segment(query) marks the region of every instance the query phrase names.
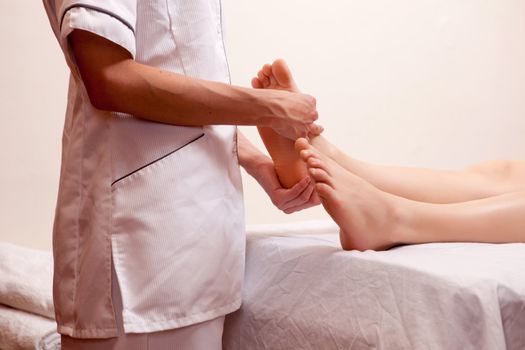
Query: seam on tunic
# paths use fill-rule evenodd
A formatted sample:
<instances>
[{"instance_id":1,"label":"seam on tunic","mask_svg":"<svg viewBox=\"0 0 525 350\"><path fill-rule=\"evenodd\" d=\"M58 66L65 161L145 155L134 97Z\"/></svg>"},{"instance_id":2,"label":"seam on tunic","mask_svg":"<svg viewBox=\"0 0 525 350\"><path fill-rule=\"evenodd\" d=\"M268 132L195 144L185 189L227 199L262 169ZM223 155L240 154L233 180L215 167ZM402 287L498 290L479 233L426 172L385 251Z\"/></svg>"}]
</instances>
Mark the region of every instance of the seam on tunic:
<instances>
[{"instance_id":1,"label":"seam on tunic","mask_svg":"<svg viewBox=\"0 0 525 350\"><path fill-rule=\"evenodd\" d=\"M79 255L81 254L80 243L80 225L79 221L81 216L82 204L84 197L84 190L82 185L83 181L85 154L85 136L86 132L85 131L86 126L85 115L82 118L82 133L81 138L82 144L81 151L80 172L79 176L80 190L78 205L78 210L76 220L76 224L77 228L75 231L76 235L75 248L75 259L74 274L73 295L72 306L74 311L76 309L77 301L77 294L79 279L78 275L79 265ZM75 323L78 320L74 319ZM77 314L73 312L73 315Z\"/></svg>"},{"instance_id":2,"label":"seam on tunic","mask_svg":"<svg viewBox=\"0 0 525 350\"><path fill-rule=\"evenodd\" d=\"M123 23L126 27L128 27L135 35L135 31L133 26L126 20L120 16L113 13L103 8L87 4L75 4L66 8L63 13L61 17L59 28L61 30L65 16L69 10L73 9L74 8L84 8L92 10L103 13L116 19Z\"/></svg>"},{"instance_id":3,"label":"seam on tunic","mask_svg":"<svg viewBox=\"0 0 525 350\"><path fill-rule=\"evenodd\" d=\"M226 63L228 74L228 79L231 86L232 81L231 80L231 75L229 63L227 54L226 53L226 49L224 37L223 15L223 11L222 0L218 0L219 2L220 25L221 34L222 46Z\"/></svg>"},{"instance_id":4,"label":"seam on tunic","mask_svg":"<svg viewBox=\"0 0 525 350\"><path fill-rule=\"evenodd\" d=\"M170 10L170 6L169 5L168 0L166 0L166 9L168 14L169 22L169 27L170 35L176 48L180 47L179 46L177 42L177 39L173 30L174 26L173 21L173 16ZM180 54L179 50L177 50L176 54L177 58L185 76L187 76L186 68Z\"/></svg>"},{"instance_id":5,"label":"seam on tunic","mask_svg":"<svg viewBox=\"0 0 525 350\"><path fill-rule=\"evenodd\" d=\"M113 194L111 190L111 186L106 185L107 197L106 197L108 208L108 217L106 222L107 228L105 237L106 245L105 261L106 273L106 284L108 285L106 298L108 298L112 313L113 321L118 333L118 327L115 307L112 295L113 291L112 268L113 263L111 234L113 221L112 219L113 215ZM107 130L107 142L110 149L112 150L111 137L111 123L109 120L106 124ZM109 159L108 178L111 178L112 160L113 151L110 151Z\"/></svg>"}]
</instances>

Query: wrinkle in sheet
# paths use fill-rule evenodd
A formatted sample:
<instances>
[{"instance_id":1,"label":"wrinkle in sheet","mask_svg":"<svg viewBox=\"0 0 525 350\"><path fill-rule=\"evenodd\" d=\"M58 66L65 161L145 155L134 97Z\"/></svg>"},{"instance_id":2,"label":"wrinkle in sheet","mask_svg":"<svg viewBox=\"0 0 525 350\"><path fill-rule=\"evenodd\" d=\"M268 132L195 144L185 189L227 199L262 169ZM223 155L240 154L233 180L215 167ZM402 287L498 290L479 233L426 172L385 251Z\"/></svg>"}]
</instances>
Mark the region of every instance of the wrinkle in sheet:
<instances>
[{"instance_id":1,"label":"wrinkle in sheet","mask_svg":"<svg viewBox=\"0 0 525 350\"><path fill-rule=\"evenodd\" d=\"M462 349L490 350L506 346L500 339L513 339L524 348L523 331L517 327L525 323L515 312L523 309L525 302L525 277L512 274L525 270L525 246L497 247L490 245L470 245L446 244L403 247L385 252L345 252L337 248L338 234L300 235L291 238L289 233L283 236L248 237L244 306L228 320L224 338L224 350L251 349L317 349L360 349ZM506 265L492 267L486 260L501 263L506 260ZM508 293L503 287L494 292L495 286L507 286L514 294ZM482 266L484 270L478 272L478 266ZM494 315L499 319L494 323Z\"/></svg>"}]
</instances>

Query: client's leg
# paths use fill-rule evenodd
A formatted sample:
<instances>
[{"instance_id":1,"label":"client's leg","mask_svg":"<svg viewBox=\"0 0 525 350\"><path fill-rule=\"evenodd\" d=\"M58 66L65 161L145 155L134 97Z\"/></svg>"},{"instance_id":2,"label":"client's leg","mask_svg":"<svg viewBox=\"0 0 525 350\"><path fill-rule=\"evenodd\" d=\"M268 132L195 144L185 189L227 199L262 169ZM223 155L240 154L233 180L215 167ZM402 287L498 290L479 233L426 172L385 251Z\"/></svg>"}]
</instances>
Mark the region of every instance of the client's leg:
<instances>
[{"instance_id":1,"label":"client's leg","mask_svg":"<svg viewBox=\"0 0 525 350\"><path fill-rule=\"evenodd\" d=\"M316 189L326 210L340 227L341 242L344 249L384 249L401 244L454 241L485 242L497 243L510 242L525 242L525 191L507 194L484 199L454 204L436 204L417 202L381 191L347 170L311 145L304 139L299 139L296 144L296 148L307 165L309 172L316 182Z\"/></svg>"},{"instance_id":2,"label":"client's leg","mask_svg":"<svg viewBox=\"0 0 525 350\"><path fill-rule=\"evenodd\" d=\"M364 179L381 190L406 198L419 201L434 203L452 203L484 198L505 193L525 190L525 161L492 161L473 166L463 170L453 171L375 165L352 158L333 145L321 135L310 138L310 143L347 170ZM284 184L292 185L304 176L304 169L291 152L293 142L281 137L270 129L261 128L260 132L264 142L278 168L277 171ZM290 71L283 60L277 60L271 65L266 64L252 81L252 85L257 88L266 88L299 91Z\"/></svg>"},{"instance_id":3,"label":"client's leg","mask_svg":"<svg viewBox=\"0 0 525 350\"><path fill-rule=\"evenodd\" d=\"M305 166L294 149L294 140L287 139L275 132L272 128L266 127L258 127L259 133L274 163L275 170L282 185L286 188L291 188L302 179L308 175ZM277 60L271 65L267 64L259 71L258 76L251 81L254 88L276 89L299 92L292 78L288 68L283 60Z\"/></svg>"}]
</instances>

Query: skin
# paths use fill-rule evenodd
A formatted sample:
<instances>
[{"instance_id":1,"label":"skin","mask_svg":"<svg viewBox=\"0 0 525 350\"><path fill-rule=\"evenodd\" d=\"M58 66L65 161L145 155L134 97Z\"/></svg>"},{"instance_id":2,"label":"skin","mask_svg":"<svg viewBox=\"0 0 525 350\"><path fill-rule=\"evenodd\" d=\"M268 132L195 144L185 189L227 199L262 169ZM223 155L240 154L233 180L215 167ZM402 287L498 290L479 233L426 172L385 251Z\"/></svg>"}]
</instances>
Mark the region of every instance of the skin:
<instances>
[{"instance_id":1,"label":"skin","mask_svg":"<svg viewBox=\"0 0 525 350\"><path fill-rule=\"evenodd\" d=\"M258 126L259 133L266 147L274 162L276 172L282 185L288 189L300 181L303 177L307 176L307 169L294 149L294 141L284 137L271 128L262 126ZM281 60L278 60L272 65L267 64L258 72L257 77L252 80L252 86L257 89L270 89L300 92L290 74L285 62Z\"/></svg>"},{"instance_id":2,"label":"skin","mask_svg":"<svg viewBox=\"0 0 525 350\"><path fill-rule=\"evenodd\" d=\"M106 39L85 31L75 30L70 35L69 40L82 78L93 106L99 109L127 113L149 120L169 124L189 126L212 125L258 125L270 127L285 137L295 139L310 132L319 134L323 128L313 123L318 117L315 98L307 95L285 91L257 90L233 86L226 84L202 80L148 66L134 61L128 51Z\"/></svg>"},{"instance_id":3,"label":"skin","mask_svg":"<svg viewBox=\"0 0 525 350\"><path fill-rule=\"evenodd\" d=\"M126 113L151 121L184 126L219 125L252 125L269 127L284 137L293 139L309 133L319 134L323 128L314 123L318 117L315 100L312 96L287 91L267 90L257 90L197 79L152 67L134 61L129 52L108 40L86 31L76 30L69 35L69 41L79 73L85 86L92 105L98 109ZM306 177L290 189L281 188L273 167L273 162L257 150L244 136L240 135L238 145L239 162L263 187L273 202L282 210L289 213L318 204L311 200L313 189L313 182Z\"/></svg>"},{"instance_id":4,"label":"skin","mask_svg":"<svg viewBox=\"0 0 525 350\"><path fill-rule=\"evenodd\" d=\"M426 169L379 166L354 159L332 145L322 136L313 136L308 139L301 138L296 141L295 148L316 184L316 191L324 207L340 227L340 236L343 249L348 250L387 249L396 245L435 242L481 242L492 243L525 242L525 161L493 161L475 165L459 171L446 171ZM269 88L280 80L271 74L276 71L287 72L288 87L296 89L291 74L283 60L277 60L271 67L261 70L251 85Z\"/></svg>"}]
</instances>

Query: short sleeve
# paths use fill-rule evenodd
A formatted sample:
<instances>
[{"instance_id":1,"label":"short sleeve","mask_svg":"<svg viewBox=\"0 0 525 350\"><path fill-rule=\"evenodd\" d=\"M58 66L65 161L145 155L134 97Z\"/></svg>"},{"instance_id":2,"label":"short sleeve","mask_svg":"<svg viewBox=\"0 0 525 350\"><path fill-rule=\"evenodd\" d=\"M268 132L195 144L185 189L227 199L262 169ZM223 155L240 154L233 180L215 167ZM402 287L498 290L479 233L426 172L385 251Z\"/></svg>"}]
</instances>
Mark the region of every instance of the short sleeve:
<instances>
[{"instance_id":1,"label":"short sleeve","mask_svg":"<svg viewBox=\"0 0 525 350\"><path fill-rule=\"evenodd\" d=\"M75 29L85 30L100 36L124 48L135 58L136 48L135 32L137 0L65 0L55 2L53 7L55 11L55 22L57 38L64 52L69 63L73 63L67 37Z\"/></svg>"}]
</instances>

